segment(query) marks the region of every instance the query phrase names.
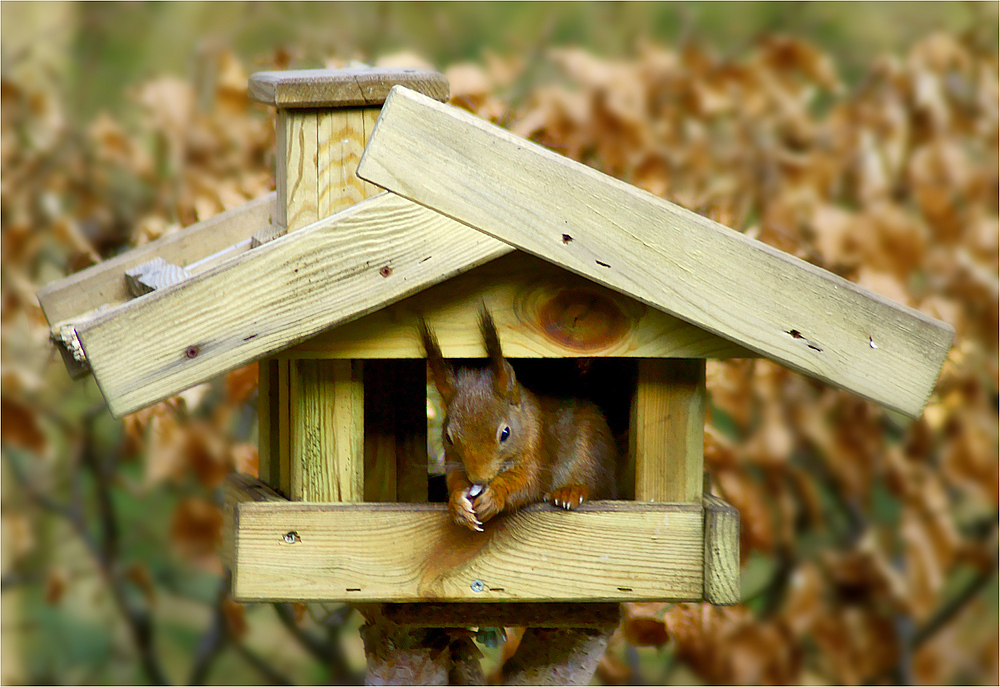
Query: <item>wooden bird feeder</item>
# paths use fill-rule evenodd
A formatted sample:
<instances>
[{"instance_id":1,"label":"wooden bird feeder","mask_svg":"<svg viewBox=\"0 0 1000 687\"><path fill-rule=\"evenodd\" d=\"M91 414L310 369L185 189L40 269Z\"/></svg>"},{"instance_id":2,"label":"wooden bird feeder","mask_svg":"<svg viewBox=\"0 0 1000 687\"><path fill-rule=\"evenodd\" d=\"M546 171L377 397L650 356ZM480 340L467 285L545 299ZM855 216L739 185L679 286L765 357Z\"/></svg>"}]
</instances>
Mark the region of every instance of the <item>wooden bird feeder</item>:
<instances>
[{"instance_id":1,"label":"wooden bird feeder","mask_svg":"<svg viewBox=\"0 0 1000 687\"><path fill-rule=\"evenodd\" d=\"M396 607L415 624L477 625L475 602L504 603L504 624L541 622L536 602L739 601L738 513L703 489L703 431L706 405L705 358L765 357L910 416L920 415L954 337L948 326L659 198L533 144L446 104L448 84L440 73L367 69L260 73L250 79L250 97L277 108L277 192L43 288L38 297L73 375L92 370L114 416L123 416L247 363L259 361L260 480L234 475L226 490L224 562L232 574L233 595L240 601L332 601L425 604ZM628 371L617 385L628 449L618 469L628 500L587 503L574 513L539 504L493 519L481 535L452 524L444 504L428 503L426 372L416 324L425 317L448 358L484 357L475 319L483 302L495 318L505 354L512 359L604 358Z\"/></svg>"}]
</instances>

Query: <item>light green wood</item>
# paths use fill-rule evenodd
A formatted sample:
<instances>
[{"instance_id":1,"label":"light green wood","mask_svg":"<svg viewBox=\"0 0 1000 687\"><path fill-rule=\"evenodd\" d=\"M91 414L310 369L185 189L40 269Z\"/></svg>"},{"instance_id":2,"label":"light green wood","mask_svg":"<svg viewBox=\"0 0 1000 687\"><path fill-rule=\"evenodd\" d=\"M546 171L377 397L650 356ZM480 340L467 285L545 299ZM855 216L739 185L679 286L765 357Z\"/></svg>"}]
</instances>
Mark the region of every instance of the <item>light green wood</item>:
<instances>
[{"instance_id":1,"label":"light green wood","mask_svg":"<svg viewBox=\"0 0 1000 687\"><path fill-rule=\"evenodd\" d=\"M703 589L704 544L702 504L643 504L615 501L590 502L570 513L543 503L492 519L481 534L454 525L443 504L314 504L284 501L239 475L227 485L226 502L233 528L224 545L232 574L234 598L244 602L290 600L301 601L446 602L549 601L578 602L664 600L701 600Z\"/></svg>"},{"instance_id":2,"label":"light green wood","mask_svg":"<svg viewBox=\"0 0 1000 687\"><path fill-rule=\"evenodd\" d=\"M522 139L455 107L448 106L398 86L390 94L358 170L361 177L527 251L729 339L792 368L911 416L919 415L935 383L954 336L953 328L667 201Z\"/></svg>"},{"instance_id":3,"label":"light green wood","mask_svg":"<svg viewBox=\"0 0 1000 687\"><path fill-rule=\"evenodd\" d=\"M643 502L701 502L704 468L704 428L706 408L705 360L701 359L676 360L640 359L630 427L630 449L635 461L635 500Z\"/></svg>"},{"instance_id":4,"label":"light green wood","mask_svg":"<svg viewBox=\"0 0 1000 687\"><path fill-rule=\"evenodd\" d=\"M380 106L394 84L403 84L441 101L448 100L449 86L447 78L442 73L413 69L398 69L361 67L357 68L326 70L293 70L258 72L250 76L248 87L249 97L254 101L282 108L339 108Z\"/></svg>"},{"instance_id":5,"label":"light green wood","mask_svg":"<svg viewBox=\"0 0 1000 687\"><path fill-rule=\"evenodd\" d=\"M710 358L757 357L754 353L678 319L521 251L514 252L343 326L331 329L283 352L282 356L300 358L423 358L425 354L416 332L421 317L436 334L445 357L479 357L484 355L478 324L481 308L485 305L493 316L508 358L568 357L631 357Z\"/></svg>"},{"instance_id":6,"label":"light green wood","mask_svg":"<svg viewBox=\"0 0 1000 687\"><path fill-rule=\"evenodd\" d=\"M509 252L511 248L461 224L391 194L383 194L264 245L183 282L115 308L85 323L77 332L98 383L113 414L119 417L225 372L309 338L328 327L352 320Z\"/></svg>"},{"instance_id":7,"label":"light green wood","mask_svg":"<svg viewBox=\"0 0 1000 687\"><path fill-rule=\"evenodd\" d=\"M290 362L290 430L291 452L290 499L298 501L327 502L358 502L363 500L364 398L361 361L339 360L299 360Z\"/></svg>"},{"instance_id":8,"label":"light green wood","mask_svg":"<svg viewBox=\"0 0 1000 687\"><path fill-rule=\"evenodd\" d=\"M740 519L739 512L732 506L712 495L704 494L703 501L705 518L704 523L705 568L704 589L704 599L710 603L718 605L732 605L740 602L740 560L739 547Z\"/></svg>"}]
</instances>

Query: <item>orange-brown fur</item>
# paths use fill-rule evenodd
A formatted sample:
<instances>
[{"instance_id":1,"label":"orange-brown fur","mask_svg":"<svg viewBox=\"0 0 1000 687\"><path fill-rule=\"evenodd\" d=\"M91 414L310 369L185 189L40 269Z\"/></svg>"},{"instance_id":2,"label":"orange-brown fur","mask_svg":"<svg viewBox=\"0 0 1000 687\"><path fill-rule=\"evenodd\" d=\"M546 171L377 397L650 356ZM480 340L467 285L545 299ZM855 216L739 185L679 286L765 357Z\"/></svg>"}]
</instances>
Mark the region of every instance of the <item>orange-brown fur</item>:
<instances>
[{"instance_id":1,"label":"orange-brown fur","mask_svg":"<svg viewBox=\"0 0 1000 687\"><path fill-rule=\"evenodd\" d=\"M450 512L457 523L475 530L499 513L544 500L570 510L586 500L614 498L615 441L602 413L594 404L578 399L557 399L537 396L519 384L508 361L503 358L497 333L490 314L484 310L480 319L490 365L484 370L453 368L443 358L435 337L424 324L421 334L432 377L447 407L442 430L445 449ZM469 493L475 483L483 489L476 497Z\"/></svg>"}]
</instances>

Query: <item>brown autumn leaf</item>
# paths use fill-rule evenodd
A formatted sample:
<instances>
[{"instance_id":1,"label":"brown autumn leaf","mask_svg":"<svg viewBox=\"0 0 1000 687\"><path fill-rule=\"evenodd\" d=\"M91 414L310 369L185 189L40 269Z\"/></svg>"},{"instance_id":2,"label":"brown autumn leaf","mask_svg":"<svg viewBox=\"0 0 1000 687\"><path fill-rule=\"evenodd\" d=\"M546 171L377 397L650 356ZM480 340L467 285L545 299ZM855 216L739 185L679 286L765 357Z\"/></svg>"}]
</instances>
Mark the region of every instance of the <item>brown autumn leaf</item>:
<instances>
[{"instance_id":1,"label":"brown autumn leaf","mask_svg":"<svg viewBox=\"0 0 1000 687\"><path fill-rule=\"evenodd\" d=\"M234 444L231 450L233 468L239 473L246 474L255 477L259 477L259 456L257 447L250 443L243 442Z\"/></svg>"},{"instance_id":2,"label":"brown autumn leaf","mask_svg":"<svg viewBox=\"0 0 1000 687\"><path fill-rule=\"evenodd\" d=\"M246 637L249 630L249 626L245 616L246 606L233 600L229 596L221 601L222 607L222 612L225 618L228 635L237 641L239 641Z\"/></svg>"},{"instance_id":3,"label":"brown autumn leaf","mask_svg":"<svg viewBox=\"0 0 1000 687\"><path fill-rule=\"evenodd\" d=\"M203 562L207 559L215 557L216 547L221 544L223 519L221 511L217 505L205 499L197 497L187 497L179 502L172 516L169 535L174 548L184 557Z\"/></svg>"},{"instance_id":4,"label":"brown autumn leaf","mask_svg":"<svg viewBox=\"0 0 1000 687\"><path fill-rule=\"evenodd\" d=\"M19 447L40 456L48 446L48 440L38 421L38 414L24 403L4 393L0 399L0 441L7 445Z\"/></svg>"},{"instance_id":5,"label":"brown autumn leaf","mask_svg":"<svg viewBox=\"0 0 1000 687\"><path fill-rule=\"evenodd\" d=\"M256 362L236 369L228 373L225 378L225 387L226 401L231 404L238 405L246 402L258 388L258 364Z\"/></svg>"},{"instance_id":6,"label":"brown autumn leaf","mask_svg":"<svg viewBox=\"0 0 1000 687\"><path fill-rule=\"evenodd\" d=\"M60 603L66 591L68 584L68 579L65 571L58 569L51 569L46 577L44 596L45 602L51 606L55 606Z\"/></svg>"},{"instance_id":7,"label":"brown autumn leaf","mask_svg":"<svg viewBox=\"0 0 1000 687\"><path fill-rule=\"evenodd\" d=\"M622 631L625 639L635 647L651 646L659 648L666 644L669 638L663 616L667 603L624 603L622 607Z\"/></svg>"}]
</instances>

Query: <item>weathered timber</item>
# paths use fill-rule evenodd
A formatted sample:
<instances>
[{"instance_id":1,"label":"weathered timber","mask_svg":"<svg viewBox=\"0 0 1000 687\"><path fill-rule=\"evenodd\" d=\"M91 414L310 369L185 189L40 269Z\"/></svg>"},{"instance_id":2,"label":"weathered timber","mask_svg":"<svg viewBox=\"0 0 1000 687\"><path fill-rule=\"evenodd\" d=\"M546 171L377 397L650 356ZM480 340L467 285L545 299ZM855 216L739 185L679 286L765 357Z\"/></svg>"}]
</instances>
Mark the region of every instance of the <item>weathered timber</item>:
<instances>
[{"instance_id":1,"label":"weathered timber","mask_svg":"<svg viewBox=\"0 0 1000 687\"><path fill-rule=\"evenodd\" d=\"M390 95L358 169L361 177L606 286L629 295L802 372L911 416L919 415L935 383L955 334L951 327L667 201L527 141L459 109L442 104L399 86Z\"/></svg>"},{"instance_id":2,"label":"weathered timber","mask_svg":"<svg viewBox=\"0 0 1000 687\"><path fill-rule=\"evenodd\" d=\"M76 331L112 414L119 417L210 378L309 338L326 328L364 315L511 251L509 247L445 217L391 194L383 194L266 244L171 287L117 307L82 324ZM125 341L141 341L143 346L123 347Z\"/></svg>"},{"instance_id":3,"label":"weathered timber","mask_svg":"<svg viewBox=\"0 0 1000 687\"><path fill-rule=\"evenodd\" d=\"M363 501L364 395L362 383L362 362L347 360L298 360L290 363L290 496L293 500L319 502L346 501Z\"/></svg>"},{"instance_id":4,"label":"weathered timber","mask_svg":"<svg viewBox=\"0 0 1000 687\"><path fill-rule=\"evenodd\" d=\"M401 84L441 101L447 100L449 91L448 79L442 74L423 70L360 67L359 68L328 70L295 70L260 72L251 75L248 85L249 97L254 101L284 109L370 107L381 105L394 85Z\"/></svg>"},{"instance_id":5,"label":"weathered timber","mask_svg":"<svg viewBox=\"0 0 1000 687\"><path fill-rule=\"evenodd\" d=\"M705 415L706 403L705 361L701 359L675 360L640 359L638 363L637 388L634 398L630 426L630 451L635 461L635 500L646 502L699 502L702 496Z\"/></svg>"},{"instance_id":6,"label":"weathered timber","mask_svg":"<svg viewBox=\"0 0 1000 687\"><path fill-rule=\"evenodd\" d=\"M699 600L703 592L703 514L701 504L646 504L612 501L587 503L570 513L542 503L491 520L480 534L454 525L443 504L315 504L251 500L229 495L225 502L233 503L235 528L232 564L234 596L241 601L314 600L348 600L360 602L577 601ZM228 491L246 489L230 482Z\"/></svg>"},{"instance_id":7,"label":"weathered timber","mask_svg":"<svg viewBox=\"0 0 1000 687\"><path fill-rule=\"evenodd\" d=\"M528 254L517 251L345 325L326 331L280 354L294 358L421 358L425 356L416 332L420 317L424 317L438 338L445 357L470 358L484 355L477 322L482 304L489 309L498 328L506 356L514 358L607 356L614 357L728 358L758 355L729 341Z\"/></svg>"},{"instance_id":8,"label":"weathered timber","mask_svg":"<svg viewBox=\"0 0 1000 687\"><path fill-rule=\"evenodd\" d=\"M711 494L704 494L703 499L705 523L704 541L705 551L704 600L717 605L732 605L740 602L740 556L739 552L740 516L737 509Z\"/></svg>"},{"instance_id":9,"label":"weathered timber","mask_svg":"<svg viewBox=\"0 0 1000 687\"><path fill-rule=\"evenodd\" d=\"M267 226L275 209L275 193L269 193L262 197L117 256L45 286L37 294L47 321L52 325L81 316L102 306L114 307L132 299L123 276L127 270L158 257L194 272L206 269L210 265L201 261L223 252L219 260L236 255L250 248L246 242L253 234Z\"/></svg>"},{"instance_id":10,"label":"weathered timber","mask_svg":"<svg viewBox=\"0 0 1000 687\"><path fill-rule=\"evenodd\" d=\"M125 271L125 278L127 289L132 296L138 297L166 287L179 282L189 277L190 273L184 268L166 261L161 257L157 257L149 261Z\"/></svg>"}]
</instances>

